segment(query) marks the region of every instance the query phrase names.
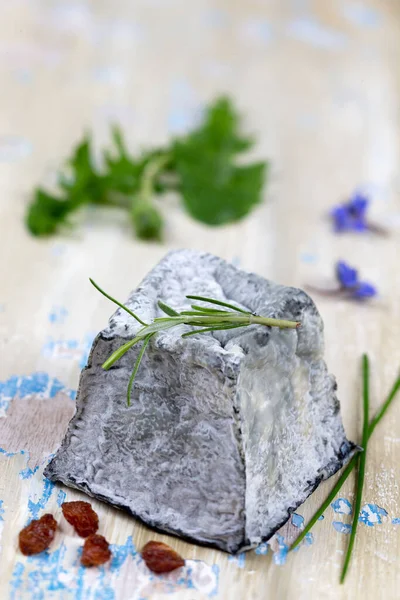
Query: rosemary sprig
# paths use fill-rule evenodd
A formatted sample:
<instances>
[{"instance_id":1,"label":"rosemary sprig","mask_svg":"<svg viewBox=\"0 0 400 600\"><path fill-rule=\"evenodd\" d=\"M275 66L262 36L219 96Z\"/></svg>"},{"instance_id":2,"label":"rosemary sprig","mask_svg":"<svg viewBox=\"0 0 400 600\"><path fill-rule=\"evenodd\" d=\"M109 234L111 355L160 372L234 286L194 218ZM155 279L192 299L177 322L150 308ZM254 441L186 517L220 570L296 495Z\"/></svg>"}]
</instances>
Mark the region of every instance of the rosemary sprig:
<instances>
[{"instance_id":1,"label":"rosemary sprig","mask_svg":"<svg viewBox=\"0 0 400 600\"><path fill-rule=\"evenodd\" d=\"M257 324L269 327L288 328L296 328L300 327L300 322L265 317L246 311L234 305L215 299L198 296L188 295L187 298L198 300L214 305L222 306L231 310L221 310L191 304L191 311L184 311L178 312L160 299L157 306L168 316L154 319L153 323L147 324L128 308L103 290L90 278L91 283L98 291L125 311L143 325L134 338L121 346L106 360L102 366L106 370L113 366L126 352L139 342L144 342L135 364L128 386L127 395L127 403L130 407L130 397L134 381L146 348L151 338L156 334L179 325L186 325L198 328L194 331L190 331L182 334L183 338L192 335L213 331L230 329Z\"/></svg>"},{"instance_id":2,"label":"rosemary sprig","mask_svg":"<svg viewBox=\"0 0 400 600\"><path fill-rule=\"evenodd\" d=\"M303 540L310 531L314 525L333 501L354 468L356 466L358 458L358 453L351 458L351 459L345 469L327 497L326 499L310 520L306 526L290 547L290 551L294 550ZM398 392L400 388L400 375L394 383L385 401L375 416L370 422L368 430L368 438L369 440L376 427L387 411Z\"/></svg>"},{"instance_id":3,"label":"rosemary sprig","mask_svg":"<svg viewBox=\"0 0 400 600\"><path fill-rule=\"evenodd\" d=\"M339 583L343 584L348 570L354 545L362 499L362 494L364 483L368 441L369 417L369 361L367 355L364 354L362 358L363 380L363 427L362 444L363 450L359 458L359 464L357 480L356 496L353 520L349 543Z\"/></svg>"}]
</instances>

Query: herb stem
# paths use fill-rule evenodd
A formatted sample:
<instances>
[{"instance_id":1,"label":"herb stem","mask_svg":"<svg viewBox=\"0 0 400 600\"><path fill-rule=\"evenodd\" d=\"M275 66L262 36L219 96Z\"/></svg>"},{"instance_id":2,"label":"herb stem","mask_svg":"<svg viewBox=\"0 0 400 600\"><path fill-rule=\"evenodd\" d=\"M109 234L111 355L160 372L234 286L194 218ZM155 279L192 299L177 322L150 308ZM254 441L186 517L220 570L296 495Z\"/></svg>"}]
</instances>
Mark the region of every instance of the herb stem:
<instances>
[{"instance_id":1,"label":"herb stem","mask_svg":"<svg viewBox=\"0 0 400 600\"><path fill-rule=\"evenodd\" d=\"M351 459L333 488L326 499L320 507L314 514L307 525L293 543L290 548L291 551L295 549L303 540L310 531L318 519L322 516L325 511L333 501L343 485L356 465L358 457L358 455L354 455ZM375 416L370 422L368 432L368 439L370 438L375 428L387 411L389 407L400 388L400 375L393 385L385 401Z\"/></svg>"},{"instance_id":2,"label":"herb stem","mask_svg":"<svg viewBox=\"0 0 400 600\"><path fill-rule=\"evenodd\" d=\"M89 278L89 280L94 287L103 295L124 310L131 316L144 326L147 326L147 323L146 323L141 319L132 311L127 307L111 296L102 289L99 285L95 283L93 279Z\"/></svg>"},{"instance_id":3,"label":"herb stem","mask_svg":"<svg viewBox=\"0 0 400 600\"><path fill-rule=\"evenodd\" d=\"M138 370L145 351L148 344L151 338L155 334L149 334L143 341L142 348L141 348L135 363L129 382L127 390L127 406L130 407L131 403L131 392L134 380L136 376Z\"/></svg>"},{"instance_id":4,"label":"herb stem","mask_svg":"<svg viewBox=\"0 0 400 600\"><path fill-rule=\"evenodd\" d=\"M362 494L365 476L366 459L369 434L369 362L368 357L365 353L362 358L363 378L363 428L362 443L363 451L359 459L359 465L357 481L356 498L354 509L354 513L351 533L344 564L339 582L343 584L348 570L354 545L362 499Z\"/></svg>"},{"instance_id":5,"label":"herb stem","mask_svg":"<svg viewBox=\"0 0 400 600\"><path fill-rule=\"evenodd\" d=\"M353 456L351 460L348 464L335 485L326 499L320 507L313 516L307 525L293 543L290 547L290 551L294 550L302 541L320 517L325 511L329 506L336 496L352 471L356 463L357 454Z\"/></svg>"},{"instance_id":6,"label":"herb stem","mask_svg":"<svg viewBox=\"0 0 400 600\"><path fill-rule=\"evenodd\" d=\"M154 183L155 179L165 167L170 160L171 160L171 156L168 154L162 154L151 158L144 168L143 173L141 184L141 189L140 193L141 199L145 199L146 201L150 201L154 191Z\"/></svg>"}]
</instances>

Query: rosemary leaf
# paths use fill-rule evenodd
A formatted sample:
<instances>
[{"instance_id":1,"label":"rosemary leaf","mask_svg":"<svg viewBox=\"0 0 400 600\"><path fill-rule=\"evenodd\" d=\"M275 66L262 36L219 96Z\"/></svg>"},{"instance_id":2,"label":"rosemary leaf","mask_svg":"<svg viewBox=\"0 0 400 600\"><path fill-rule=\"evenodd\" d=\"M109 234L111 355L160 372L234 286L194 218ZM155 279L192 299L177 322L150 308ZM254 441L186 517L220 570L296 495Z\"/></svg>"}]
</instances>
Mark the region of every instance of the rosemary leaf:
<instances>
[{"instance_id":1,"label":"rosemary leaf","mask_svg":"<svg viewBox=\"0 0 400 600\"><path fill-rule=\"evenodd\" d=\"M144 326L148 325L141 319L132 311L124 305L104 291L99 285L95 283L93 279L89 278L89 280L94 287L102 294L108 299L110 300L124 310L131 316L137 320L138 322Z\"/></svg>"},{"instance_id":2,"label":"rosemary leaf","mask_svg":"<svg viewBox=\"0 0 400 600\"><path fill-rule=\"evenodd\" d=\"M179 316L179 313L176 311L171 307L164 302L160 300L159 299L158 304L159 308L166 314L170 316Z\"/></svg>"},{"instance_id":3,"label":"rosemary leaf","mask_svg":"<svg viewBox=\"0 0 400 600\"><path fill-rule=\"evenodd\" d=\"M200 306L196 305L191 305L192 310L204 313L211 314L229 314L229 311L213 309Z\"/></svg>"},{"instance_id":4,"label":"rosemary leaf","mask_svg":"<svg viewBox=\"0 0 400 600\"><path fill-rule=\"evenodd\" d=\"M127 406L130 407L131 403L131 392L134 381L142 359L147 346L151 338L151 337L156 334L152 333L154 334L150 334L144 339L143 344L135 363L129 382L127 390Z\"/></svg>"},{"instance_id":5,"label":"rosemary leaf","mask_svg":"<svg viewBox=\"0 0 400 600\"><path fill-rule=\"evenodd\" d=\"M249 315L253 313L244 310L238 307L228 303L218 300L206 297L199 296L195 295L187 295L186 298L195 300L199 300L205 302L217 305L226 307L238 312Z\"/></svg>"},{"instance_id":6,"label":"rosemary leaf","mask_svg":"<svg viewBox=\"0 0 400 600\"><path fill-rule=\"evenodd\" d=\"M223 325L205 328L192 331L186 333L181 336L183 338L202 333L213 331L217 331L231 329L242 327L242 325L238 324L240 325Z\"/></svg>"}]
</instances>

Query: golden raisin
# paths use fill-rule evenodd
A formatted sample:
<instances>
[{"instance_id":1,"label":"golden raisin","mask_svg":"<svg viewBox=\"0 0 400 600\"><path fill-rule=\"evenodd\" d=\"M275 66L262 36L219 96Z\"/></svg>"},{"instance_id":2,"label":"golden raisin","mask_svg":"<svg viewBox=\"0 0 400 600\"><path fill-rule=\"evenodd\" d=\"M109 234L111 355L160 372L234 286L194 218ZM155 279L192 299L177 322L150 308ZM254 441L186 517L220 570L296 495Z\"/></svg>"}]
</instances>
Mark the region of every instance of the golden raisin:
<instances>
[{"instance_id":1,"label":"golden raisin","mask_svg":"<svg viewBox=\"0 0 400 600\"><path fill-rule=\"evenodd\" d=\"M111 558L111 552L107 541L102 535L93 534L86 538L83 548L81 558L81 564L86 567L97 566L104 564Z\"/></svg>"},{"instance_id":2,"label":"golden raisin","mask_svg":"<svg viewBox=\"0 0 400 600\"><path fill-rule=\"evenodd\" d=\"M161 542L150 541L142 548L142 557L149 569L156 573L166 573L172 571L185 565L184 559L168 545Z\"/></svg>"},{"instance_id":3,"label":"golden raisin","mask_svg":"<svg viewBox=\"0 0 400 600\"><path fill-rule=\"evenodd\" d=\"M40 519L31 521L32 522L19 532L19 546L22 553L27 556L42 552L47 549L54 538L57 527L57 522L51 514L45 514Z\"/></svg>"},{"instance_id":4,"label":"golden raisin","mask_svg":"<svg viewBox=\"0 0 400 600\"><path fill-rule=\"evenodd\" d=\"M83 537L87 537L97 531L99 523L98 515L92 508L90 502L80 501L74 501L70 502L64 502L61 507L65 518L75 529L79 536Z\"/></svg>"}]
</instances>

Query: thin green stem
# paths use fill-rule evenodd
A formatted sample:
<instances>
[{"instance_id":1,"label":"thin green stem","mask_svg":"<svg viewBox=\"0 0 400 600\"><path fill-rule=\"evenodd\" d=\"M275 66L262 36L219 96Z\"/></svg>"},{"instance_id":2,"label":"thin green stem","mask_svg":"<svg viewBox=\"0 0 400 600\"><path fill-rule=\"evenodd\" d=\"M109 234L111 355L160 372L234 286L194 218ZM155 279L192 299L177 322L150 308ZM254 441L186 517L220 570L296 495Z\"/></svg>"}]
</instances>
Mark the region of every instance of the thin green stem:
<instances>
[{"instance_id":1,"label":"thin green stem","mask_svg":"<svg viewBox=\"0 0 400 600\"><path fill-rule=\"evenodd\" d=\"M149 201L154 191L154 183L155 179L165 167L171 158L169 154L160 154L162 155L157 155L151 158L144 168L142 177L141 186L141 197Z\"/></svg>"},{"instance_id":2,"label":"thin green stem","mask_svg":"<svg viewBox=\"0 0 400 600\"><path fill-rule=\"evenodd\" d=\"M127 406L130 407L131 403L131 392L134 381L142 359L147 346L151 338L155 334L151 334L144 338L142 347L136 360L129 382L127 392Z\"/></svg>"},{"instance_id":3,"label":"thin green stem","mask_svg":"<svg viewBox=\"0 0 400 600\"><path fill-rule=\"evenodd\" d=\"M209 303L221 306L224 306L247 315L251 314L251 313L231 304L218 300L210 298L194 295L187 295L186 298L190 299L203 301Z\"/></svg>"},{"instance_id":4,"label":"thin green stem","mask_svg":"<svg viewBox=\"0 0 400 600\"><path fill-rule=\"evenodd\" d=\"M375 416L372 420L369 426L368 438L370 438L375 428L381 420L389 407L392 401L396 395L400 388L400 375L395 382L386 400Z\"/></svg>"},{"instance_id":5,"label":"thin green stem","mask_svg":"<svg viewBox=\"0 0 400 600\"><path fill-rule=\"evenodd\" d=\"M362 494L364 482L368 441L369 425L369 361L367 355L364 354L362 359L363 371L363 411L364 415L363 426L362 444L363 450L359 459L359 465L357 481L356 499L354 509L354 515L350 537L344 564L339 583L343 584L348 570L354 545L362 499Z\"/></svg>"},{"instance_id":6,"label":"thin green stem","mask_svg":"<svg viewBox=\"0 0 400 600\"><path fill-rule=\"evenodd\" d=\"M128 308L117 300L104 291L97 283L95 283L93 279L89 278L89 280L94 287L103 295L124 310L131 316L144 326L148 325L147 324Z\"/></svg>"},{"instance_id":7,"label":"thin green stem","mask_svg":"<svg viewBox=\"0 0 400 600\"><path fill-rule=\"evenodd\" d=\"M291 546L289 550L294 550L303 540L310 531L318 519L322 516L325 511L334 500L336 496L342 487L357 463L358 455L354 455L351 459L333 488L326 499L320 507L314 514L307 525ZM370 423L368 431L368 439L370 438L376 426L384 416L400 388L400 377L398 377L392 387L384 403Z\"/></svg>"},{"instance_id":8,"label":"thin green stem","mask_svg":"<svg viewBox=\"0 0 400 600\"><path fill-rule=\"evenodd\" d=\"M334 499L348 477L352 471L355 465L356 459L357 454L353 456L351 460L348 464L335 485L326 499L315 514L313 516L307 525L290 547L290 551L294 550L303 540L316 522L329 506Z\"/></svg>"},{"instance_id":9,"label":"thin green stem","mask_svg":"<svg viewBox=\"0 0 400 600\"><path fill-rule=\"evenodd\" d=\"M187 332L180 337L185 338L194 335L212 331L218 331L231 329L243 327L239 323L239 325L232 324L234 325L224 325L200 329L193 331Z\"/></svg>"}]
</instances>

